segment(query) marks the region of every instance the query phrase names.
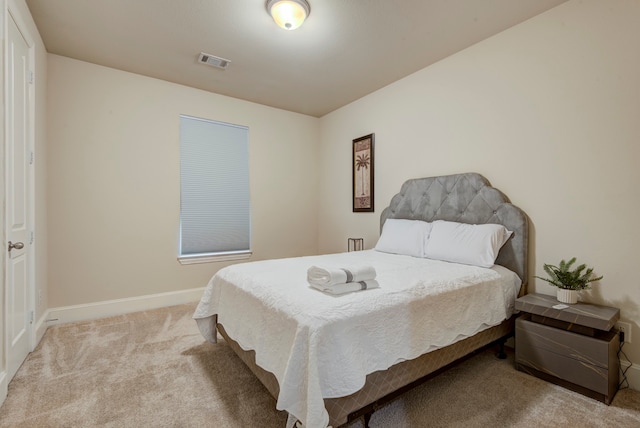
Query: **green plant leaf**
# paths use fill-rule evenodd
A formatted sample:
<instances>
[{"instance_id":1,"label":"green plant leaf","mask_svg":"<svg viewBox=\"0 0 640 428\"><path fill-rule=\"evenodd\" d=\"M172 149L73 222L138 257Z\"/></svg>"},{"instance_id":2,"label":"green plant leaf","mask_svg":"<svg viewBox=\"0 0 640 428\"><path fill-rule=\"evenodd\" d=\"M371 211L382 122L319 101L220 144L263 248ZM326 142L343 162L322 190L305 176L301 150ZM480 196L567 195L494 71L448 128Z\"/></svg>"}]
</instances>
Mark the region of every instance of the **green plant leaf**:
<instances>
[{"instance_id":1,"label":"green plant leaf","mask_svg":"<svg viewBox=\"0 0 640 428\"><path fill-rule=\"evenodd\" d=\"M590 288L590 283L601 280L604 276L593 277L593 268L587 268L586 264L581 264L573 269L570 269L576 261L576 257L572 257L569 261L561 260L557 266L549 264L544 264L543 269L549 277L547 278L536 276L533 277L540 279L560 288L580 290Z\"/></svg>"}]
</instances>

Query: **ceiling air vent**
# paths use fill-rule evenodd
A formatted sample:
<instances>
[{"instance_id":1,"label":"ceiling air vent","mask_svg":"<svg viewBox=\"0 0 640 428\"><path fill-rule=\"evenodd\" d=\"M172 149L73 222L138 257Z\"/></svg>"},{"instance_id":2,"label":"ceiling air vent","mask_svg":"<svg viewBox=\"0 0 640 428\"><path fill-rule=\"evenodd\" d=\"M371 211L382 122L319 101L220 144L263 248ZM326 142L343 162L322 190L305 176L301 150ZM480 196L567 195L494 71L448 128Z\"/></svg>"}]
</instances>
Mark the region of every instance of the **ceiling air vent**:
<instances>
[{"instance_id":1,"label":"ceiling air vent","mask_svg":"<svg viewBox=\"0 0 640 428\"><path fill-rule=\"evenodd\" d=\"M218 68L222 69L226 69L231 61L223 58L204 53L200 53L198 58L198 62Z\"/></svg>"}]
</instances>

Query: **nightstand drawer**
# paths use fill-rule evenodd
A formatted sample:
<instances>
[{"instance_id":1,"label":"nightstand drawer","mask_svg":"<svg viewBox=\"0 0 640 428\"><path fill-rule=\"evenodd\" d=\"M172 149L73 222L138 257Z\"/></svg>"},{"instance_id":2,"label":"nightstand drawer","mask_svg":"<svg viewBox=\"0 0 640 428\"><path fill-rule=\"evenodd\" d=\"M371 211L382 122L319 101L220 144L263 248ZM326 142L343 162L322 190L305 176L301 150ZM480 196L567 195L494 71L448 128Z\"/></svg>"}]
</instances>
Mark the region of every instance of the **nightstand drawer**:
<instances>
[{"instance_id":1,"label":"nightstand drawer","mask_svg":"<svg viewBox=\"0 0 640 428\"><path fill-rule=\"evenodd\" d=\"M528 320L528 316L516 319L515 347L516 353L515 358L516 366L521 370L536 375L536 371L587 389L596 393L598 398L608 404L617 390L619 379L619 366L617 358L617 351L620 345L619 338L615 332L600 332L594 337L586 336L536 323Z\"/></svg>"},{"instance_id":2,"label":"nightstand drawer","mask_svg":"<svg viewBox=\"0 0 640 428\"><path fill-rule=\"evenodd\" d=\"M613 343L616 335L614 332L603 332L594 337L586 336L529 321L526 316L516 319L516 346L524 346L535 349L541 349L585 363L604 368L608 368L612 350L617 351L617 344Z\"/></svg>"},{"instance_id":3,"label":"nightstand drawer","mask_svg":"<svg viewBox=\"0 0 640 428\"><path fill-rule=\"evenodd\" d=\"M609 369L600 367L564 355L560 355L546 349L531 346L525 341L518 341L518 332L516 335L516 347L517 351L516 362L521 365L527 366L537 370L605 395L608 393L609 381Z\"/></svg>"},{"instance_id":4,"label":"nightstand drawer","mask_svg":"<svg viewBox=\"0 0 640 428\"><path fill-rule=\"evenodd\" d=\"M619 361L617 356L620 346L620 338L611 328L619 318L619 309L585 303L578 303L558 310L557 306L558 302L554 296L532 293L516 299L516 308L523 313L516 321L515 334L515 363L517 369L609 404L617 392L619 384Z\"/></svg>"}]
</instances>

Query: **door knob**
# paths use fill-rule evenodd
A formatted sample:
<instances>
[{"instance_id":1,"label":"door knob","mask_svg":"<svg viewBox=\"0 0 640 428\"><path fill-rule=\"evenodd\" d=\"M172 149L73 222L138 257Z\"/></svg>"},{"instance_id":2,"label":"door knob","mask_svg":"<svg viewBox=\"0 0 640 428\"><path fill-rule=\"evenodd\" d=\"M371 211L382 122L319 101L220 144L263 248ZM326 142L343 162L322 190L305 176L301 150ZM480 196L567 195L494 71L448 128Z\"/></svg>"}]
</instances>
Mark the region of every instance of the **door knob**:
<instances>
[{"instance_id":1,"label":"door knob","mask_svg":"<svg viewBox=\"0 0 640 428\"><path fill-rule=\"evenodd\" d=\"M8 243L8 249L9 253L12 249L22 249L24 246L25 245L21 242L16 242L15 244L10 241Z\"/></svg>"}]
</instances>

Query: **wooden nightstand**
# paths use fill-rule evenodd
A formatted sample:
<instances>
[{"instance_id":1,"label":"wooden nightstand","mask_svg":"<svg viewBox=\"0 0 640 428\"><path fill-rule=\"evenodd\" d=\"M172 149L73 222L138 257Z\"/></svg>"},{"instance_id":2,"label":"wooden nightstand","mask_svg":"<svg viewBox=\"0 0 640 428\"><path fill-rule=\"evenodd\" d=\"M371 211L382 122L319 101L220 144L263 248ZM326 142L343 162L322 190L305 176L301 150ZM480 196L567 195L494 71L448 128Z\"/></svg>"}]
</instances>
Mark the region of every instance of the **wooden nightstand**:
<instances>
[{"instance_id":1,"label":"wooden nightstand","mask_svg":"<svg viewBox=\"0 0 640 428\"><path fill-rule=\"evenodd\" d=\"M619 336L613 327L619 318L620 310L615 308L584 303L574 304L565 309L554 309L553 306L560 304L555 297L541 294L528 294L516 300L515 308L523 313L516 321L515 346L515 360L517 369L609 404L618 390L619 382L619 362L617 355L620 345Z\"/></svg>"}]
</instances>

